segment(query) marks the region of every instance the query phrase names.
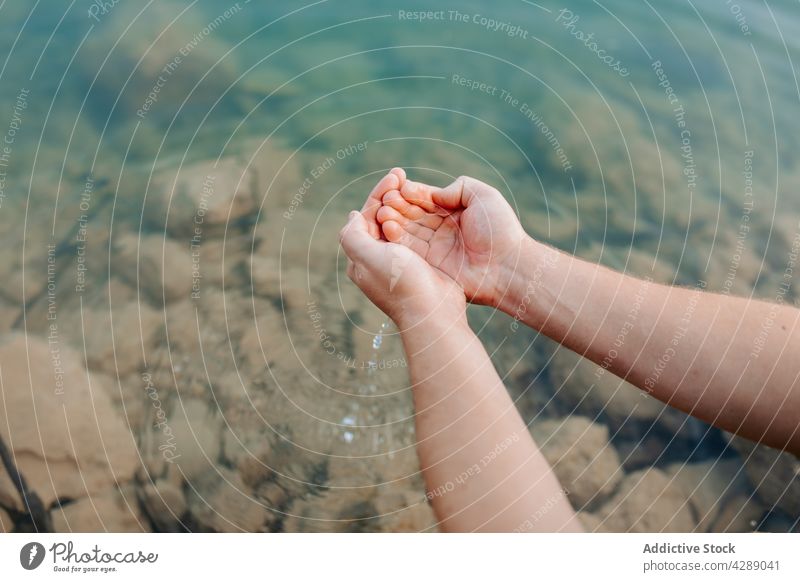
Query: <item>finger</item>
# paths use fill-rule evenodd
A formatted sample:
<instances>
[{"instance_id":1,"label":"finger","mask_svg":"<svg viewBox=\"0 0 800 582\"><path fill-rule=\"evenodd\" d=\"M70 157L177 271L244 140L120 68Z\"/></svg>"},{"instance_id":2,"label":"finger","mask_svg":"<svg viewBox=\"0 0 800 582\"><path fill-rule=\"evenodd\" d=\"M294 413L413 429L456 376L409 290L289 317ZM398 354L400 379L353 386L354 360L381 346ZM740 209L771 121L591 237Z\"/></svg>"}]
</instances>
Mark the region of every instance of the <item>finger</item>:
<instances>
[{"instance_id":1,"label":"finger","mask_svg":"<svg viewBox=\"0 0 800 582\"><path fill-rule=\"evenodd\" d=\"M355 262L368 262L373 255L376 245L382 244L369 232L368 223L364 216L359 211L351 211L348 222L341 230L339 234L340 243L344 251L348 258Z\"/></svg>"},{"instance_id":2,"label":"finger","mask_svg":"<svg viewBox=\"0 0 800 582\"><path fill-rule=\"evenodd\" d=\"M395 209L388 205L384 205L378 210L377 217L377 221L380 225L387 221L392 220L399 223L404 229L410 222L408 219Z\"/></svg>"},{"instance_id":3,"label":"finger","mask_svg":"<svg viewBox=\"0 0 800 582\"><path fill-rule=\"evenodd\" d=\"M410 219L415 219L423 216L426 213L423 209L406 201L398 190L389 190L384 196L382 200L384 205L392 207L402 215Z\"/></svg>"},{"instance_id":4,"label":"finger","mask_svg":"<svg viewBox=\"0 0 800 582\"><path fill-rule=\"evenodd\" d=\"M364 204L361 211L368 225L368 232L376 239L380 238L380 228L376 221L376 215L378 210L382 204L382 199L385 193L390 190L399 188L401 183L400 174L404 177L404 172L398 168L400 175L394 170L385 175L372 190Z\"/></svg>"},{"instance_id":5,"label":"finger","mask_svg":"<svg viewBox=\"0 0 800 582\"><path fill-rule=\"evenodd\" d=\"M392 221L388 221L382 224L383 232L389 242L397 243L407 247L424 258L426 257L429 247L427 242L412 235L401 227L397 222Z\"/></svg>"},{"instance_id":6,"label":"finger","mask_svg":"<svg viewBox=\"0 0 800 582\"><path fill-rule=\"evenodd\" d=\"M362 214L365 214L365 218L369 221L369 216L366 216L366 211L373 208L376 202L379 205L373 209L376 213L384 195L387 191L399 188L401 180L397 173L393 171L382 177L380 181L373 188L368 197L362 209Z\"/></svg>"},{"instance_id":7,"label":"finger","mask_svg":"<svg viewBox=\"0 0 800 582\"><path fill-rule=\"evenodd\" d=\"M393 208L384 205L378 212L377 217L378 223L382 224L388 221L393 221L398 223L401 227L412 235L425 241L429 241L432 237L435 231L405 217Z\"/></svg>"},{"instance_id":8,"label":"finger","mask_svg":"<svg viewBox=\"0 0 800 582\"><path fill-rule=\"evenodd\" d=\"M425 227L436 230L442 221L442 217L435 214L428 213L419 206L407 202L398 191L393 190L386 193L383 199L384 206L391 207L404 217L413 221Z\"/></svg>"},{"instance_id":9,"label":"finger","mask_svg":"<svg viewBox=\"0 0 800 582\"><path fill-rule=\"evenodd\" d=\"M398 177L399 182L398 189L402 187L405 182L407 178L406 174L403 168L396 167L389 171Z\"/></svg>"},{"instance_id":10,"label":"finger","mask_svg":"<svg viewBox=\"0 0 800 582\"><path fill-rule=\"evenodd\" d=\"M439 210L432 197L432 193L435 188L423 183L406 180L400 191L401 195L407 202L417 206L429 212L434 213Z\"/></svg>"}]
</instances>

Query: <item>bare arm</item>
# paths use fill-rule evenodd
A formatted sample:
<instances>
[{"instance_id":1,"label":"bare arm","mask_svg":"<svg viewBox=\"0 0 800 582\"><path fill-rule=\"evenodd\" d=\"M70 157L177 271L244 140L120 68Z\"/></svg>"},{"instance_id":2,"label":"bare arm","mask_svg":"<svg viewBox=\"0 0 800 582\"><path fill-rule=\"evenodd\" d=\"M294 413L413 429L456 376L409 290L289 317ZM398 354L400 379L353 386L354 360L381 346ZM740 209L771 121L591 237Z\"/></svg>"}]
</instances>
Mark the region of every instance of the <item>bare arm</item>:
<instances>
[{"instance_id":1,"label":"bare arm","mask_svg":"<svg viewBox=\"0 0 800 582\"><path fill-rule=\"evenodd\" d=\"M455 322L439 320L401 327L401 333L410 368L416 414L418 453L430 500L444 531L582 531L575 514L550 467L536 446L482 345L462 317Z\"/></svg>"},{"instance_id":2,"label":"bare arm","mask_svg":"<svg viewBox=\"0 0 800 582\"><path fill-rule=\"evenodd\" d=\"M382 240L376 219L382 197L404 185L405 173L395 168L376 185L360 213L352 212L339 238L348 259L348 275L366 295L396 323L401 332L411 374L416 412L418 451L429 497L445 531L581 531L574 514L546 460L541 456L483 348L466 323L466 293L452 279L405 246Z\"/></svg>"},{"instance_id":3,"label":"bare arm","mask_svg":"<svg viewBox=\"0 0 800 582\"><path fill-rule=\"evenodd\" d=\"M666 286L624 275L553 249L527 238L515 269L511 269L498 307L663 401L716 426L800 455L800 311L792 307L710 293L700 290Z\"/></svg>"},{"instance_id":4,"label":"bare arm","mask_svg":"<svg viewBox=\"0 0 800 582\"><path fill-rule=\"evenodd\" d=\"M500 192L476 179L462 176L444 189L406 180L398 196L388 193L382 200L387 208L376 215L388 239L408 246L456 280L471 301L496 306L665 402L724 429L776 447L800 454L800 311L792 307L660 285L621 274L555 250L527 237L515 214Z\"/></svg>"}]
</instances>

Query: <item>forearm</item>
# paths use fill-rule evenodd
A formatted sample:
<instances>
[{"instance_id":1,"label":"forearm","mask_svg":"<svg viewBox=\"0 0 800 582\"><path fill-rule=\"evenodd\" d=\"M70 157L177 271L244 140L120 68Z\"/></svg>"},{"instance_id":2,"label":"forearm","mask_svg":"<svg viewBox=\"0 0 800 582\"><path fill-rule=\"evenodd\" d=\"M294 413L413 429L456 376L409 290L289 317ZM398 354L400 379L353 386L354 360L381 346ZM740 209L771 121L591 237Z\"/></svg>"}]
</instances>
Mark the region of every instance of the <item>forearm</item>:
<instances>
[{"instance_id":1,"label":"forearm","mask_svg":"<svg viewBox=\"0 0 800 582\"><path fill-rule=\"evenodd\" d=\"M430 499L443 531L581 531L577 519L549 465L540 453L512 402L483 347L464 321L411 326L401 332L410 370L416 412L417 450Z\"/></svg>"},{"instance_id":2,"label":"forearm","mask_svg":"<svg viewBox=\"0 0 800 582\"><path fill-rule=\"evenodd\" d=\"M665 402L724 429L781 448L800 453L800 324L800 312L794 308L704 292L700 290L665 286L627 276L529 241L500 308L514 316L520 312L519 305L529 302L521 317L526 323ZM541 273L535 283L527 273Z\"/></svg>"}]
</instances>

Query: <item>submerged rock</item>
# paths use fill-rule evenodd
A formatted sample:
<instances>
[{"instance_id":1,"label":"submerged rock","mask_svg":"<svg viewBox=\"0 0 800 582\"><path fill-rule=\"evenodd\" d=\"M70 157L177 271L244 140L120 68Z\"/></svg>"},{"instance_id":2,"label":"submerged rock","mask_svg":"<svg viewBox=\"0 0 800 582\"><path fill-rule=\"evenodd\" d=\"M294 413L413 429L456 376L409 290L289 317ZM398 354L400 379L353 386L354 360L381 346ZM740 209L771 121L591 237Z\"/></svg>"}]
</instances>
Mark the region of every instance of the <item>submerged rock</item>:
<instances>
[{"instance_id":1,"label":"submerged rock","mask_svg":"<svg viewBox=\"0 0 800 582\"><path fill-rule=\"evenodd\" d=\"M297 498L287 509L283 525L285 532L354 532L377 531L378 513L373 504L375 488L366 486L359 488L331 489Z\"/></svg>"},{"instance_id":2,"label":"submerged rock","mask_svg":"<svg viewBox=\"0 0 800 582\"><path fill-rule=\"evenodd\" d=\"M122 533L138 533L149 530L148 524L139 511L138 502L132 488L127 488L123 491L113 489L98 495L94 495L57 508L52 511L54 531L58 533L86 533L99 532Z\"/></svg>"},{"instance_id":3,"label":"submerged rock","mask_svg":"<svg viewBox=\"0 0 800 582\"><path fill-rule=\"evenodd\" d=\"M132 477L138 465L138 457L133 438L111 403L102 380L83 369L80 355L65 347L13 333L0 339L0 367L4 396L0 401L0 416L9 420L0 424L0 435L12 450L17 467L27 481L30 489L39 496L46 507L58 499L75 499L104 492L118 483L124 483ZM0 481L0 498L16 500L15 506L21 510L21 504L15 492L6 490L8 481Z\"/></svg>"},{"instance_id":4,"label":"submerged rock","mask_svg":"<svg viewBox=\"0 0 800 582\"><path fill-rule=\"evenodd\" d=\"M178 456L173 463L178 467L186 480L190 482L208 470L212 470L217 463L221 447L221 421L218 415L204 402L196 400L190 400L176 404L172 416L168 422L171 426L175 439L176 449Z\"/></svg>"},{"instance_id":5,"label":"submerged rock","mask_svg":"<svg viewBox=\"0 0 800 582\"><path fill-rule=\"evenodd\" d=\"M268 517L268 510L252 496L250 490L241 480L238 474L223 467L207 472L200 478L193 482L187 493L187 502L193 518L199 526L198 531L237 532L252 532L263 531Z\"/></svg>"},{"instance_id":6,"label":"submerged rock","mask_svg":"<svg viewBox=\"0 0 800 582\"><path fill-rule=\"evenodd\" d=\"M604 524L604 520L596 515L588 512L580 511L578 514L578 518L586 532L602 532L606 531Z\"/></svg>"},{"instance_id":7,"label":"submerged rock","mask_svg":"<svg viewBox=\"0 0 800 582\"><path fill-rule=\"evenodd\" d=\"M14 524L10 516L4 510L0 508L0 533L11 533L14 529Z\"/></svg>"},{"instance_id":8,"label":"submerged rock","mask_svg":"<svg viewBox=\"0 0 800 582\"><path fill-rule=\"evenodd\" d=\"M281 274L279 266L279 261L275 258L253 254L250 258L250 274L253 293L258 296L275 297L280 297L281 282Z\"/></svg>"},{"instance_id":9,"label":"submerged rock","mask_svg":"<svg viewBox=\"0 0 800 582\"><path fill-rule=\"evenodd\" d=\"M614 491L624 475L616 450L609 442L608 427L594 423L588 418L573 415L562 420L556 419L536 423L531 430L534 439L564 488L569 492L569 499L577 509L589 504L595 504L602 501Z\"/></svg>"},{"instance_id":10,"label":"submerged rock","mask_svg":"<svg viewBox=\"0 0 800 582\"><path fill-rule=\"evenodd\" d=\"M741 494L731 498L721 507L715 520L710 526L709 531L717 533L730 532L730 533L751 532L755 531L766 509L752 494Z\"/></svg>"},{"instance_id":11,"label":"submerged rock","mask_svg":"<svg viewBox=\"0 0 800 582\"><path fill-rule=\"evenodd\" d=\"M673 481L674 485L682 491L693 512L698 525L697 529L701 531L708 531L711 525L716 519L727 500L746 491L746 482L743 469L737 460L715 460L710 462L696 463L676 463L666 467L665 472Z\"/></svg>"},{"instance_id":12,"label":"submerged rock","mask_svg":"<svg viewBox=\"0 0 800 582\"><path fill-rule=\"evenodd\" d=\"M253 167L236 158L224 158L219 161L211 160L189 163L177 168L164 169L155 174L149 185L149 193L145 211L150 223L160 231L166 230L174 236L182 237L186 242L201 246L204 238L221 236L227 227L232 228L237 221L255 213L258 207L256 195L257 177Z\"/></svg>"},{"instance_id":13,"label":"submerged rock","mask_svg":"<svg viewBox=\"0 0 800 582\"><path fill-rule=\"evenodd\" d=\"M160 480L153 483L148 483L143 486L141 492L142 503L145 511L155 526L156 531L165 532L181 531L181 520L186 510L186 503L183 493L179 487L167 480Z\"/></svg>"},{"instance_id":14,"label":"submerged rock","mask_svg":"<svg viewBox=\"0 0 800 582\"><path fill-rule=\"evenodd\" d=\"M145 118L170 119L179 111L185 116L207 111L236 80L236 68L233 56L227 53L228 47L213 30L232 19L244 17L237 8L227 11L228 17L214 15L207 18L197 9L189 11L180 3L168 1L145 6L123 4L114 7L113 17L103 19L86 43L77 60L77 68L88 81L94 80L95 107L115 103L124 115ZM215 17L219 20L209 28Z\"/></svg>"},{"instance_id":15,"label":"submerged rock","mask_svg":"<svg viewBox=\"0 0 800 582\"><path fill-rule=\"evenodd\" d=\"M11 331L12 328L17 319L21 314L21 309L11 303L0 298L0 334Z\"/></svg>"},{"instance_id":16,"label":"submerged rock","mask_svg":"<svg viewBox=\"0 0 800 582\"><path fill-rule=\"evenodd\" d=\"M118 307L116 303L112 309L100 307L85 307L82 312L67 313L64 317L65 325L58 327L63 330L65 339L86 358L89 367L115 376L125 376L139 370L143 365L145 354L150 352L157 343L162 329L162 319L160 314L143 302L127 302Z\"/></svg>"},{"instance_id":17,"label":"submerged rock","mask_svg":"<svg viewBox=\"0 0 800 582\"><path fill-rule=\"evenodd\" d=\"M8 475L4 468L0 468L0 505L7 507L20 509L22 504L14 484Z\"/></svg>"},{"instance_id":18,"label":"submerged rock","mask_svg":"<svg viewBox=\"0 0 800 582\"><path fill-rule=\"evenodd\" d=\"M637 421L648 423L658 423L673 432L681 429L685 415L679 411L673 409L585 358L561 346L554 355L548 366L556 394L555 398L570 408L592 417L603 415L616 427L626 422Z\"/></svg>"},{"instance_id":19,"label":"submerged rock","mask_svg":"<svg viewBox=\"0 0 800 582\"><path fill-rule=\"evenodd\" d=\"M0 276L4 284L0 287L0 295L21 310L22 306L42 294L46 289L48 282L47 261L48 257L46 243L52 242L49 238L28 233L21 229L15 229L8 238L4 236L0 248ZM36 236L36 245L27 244L23 256L21 240L29 240Z\"/></svg>"},{"instance_id":20,"label":"submerged rock","mask_svg":"<svg viewBox=\"0 0 800 582\"><path fill-rule=\"evenodd\" d=\"M200 295L199 291L209 286L213 286L228 289L244 289L247 285L247 263L250 256L252 241L249 233L234 237L230 231L224 239L207 239L199 246L191 249L195 275L200 274L200 283L193 290L195 299Z\"/></svg>"},{"instance_id":21,"label":"submerged rock","mask_svg":"<svg viewBox=\"0 0 800 582\"><path fill-rule=\"evenodd\" d=\"M798 519L790 515L778 508L773 508L765 513L759 520L756 531L766 533L798 533L800 530Z\"/></svg>"},{"instance_id":22,"label":"submerged rock","mask_svg":"<svg viewBox=\"0 0 800 582\"><path fill-rule=\"evenodd\" d=\"M691 532L696 530L697 523L682 491L670 482L670 478L660 470L654 468L631 473L624 479L615 495L607 501L596 514L604 519L604 526L611 532Z\"/></svg>"},{"instance_id":23,"label":"submerged rock","mask_svg":"<svg viewBox=\"0 0 800 582\"><path fill-rule=\"evenodd\" d=\"M758 497L766 504L771 507L778 507L790 515L795 516L800 516L800 459L790 453L785 452L738 437L733 437L731 443L743 458L746 473Z\"/></svg>"},{"instance_id":24,"label":"submerged rock","mask_svg":"<svg viewBox=\"0 0 800 582\"><path fill-rule=\"evenodd\" d=\"M403 490L399 491L389 491L380 493L374 501L375 512L380 518L380 530L388 532L435 532L437 520L430 505L425 500L424 493L411 490Z\"/></svg>"},{"instance_id":25,"label":"submerged rock","mask_svg":"<svg viewBox=\"0 0 800 582\"><path fill-rule=\"evenodd\" d=\"M114 240L114 261L112 265L113 272L126 281L132 288L138 288L154 305L161 305L172 301L190 298L193 284L193 260L188 243L181 244L162 235L138 235L134 233L125 233Z\"/></svg>"},{"instance_id":26,"label":"submerged rock","mask_svg":"<svg viewBox=\"0 0 800 582\"><path fill-rule=\"evenodd\" d=\"M133 433L138 434L145 420L147 414L152 407L152 402L148 396L146 385L140 374L134 373L118 381L115 377L108 377L107 383L110 387L109 394L115 407Z\"/></svg>"}]
</instances>

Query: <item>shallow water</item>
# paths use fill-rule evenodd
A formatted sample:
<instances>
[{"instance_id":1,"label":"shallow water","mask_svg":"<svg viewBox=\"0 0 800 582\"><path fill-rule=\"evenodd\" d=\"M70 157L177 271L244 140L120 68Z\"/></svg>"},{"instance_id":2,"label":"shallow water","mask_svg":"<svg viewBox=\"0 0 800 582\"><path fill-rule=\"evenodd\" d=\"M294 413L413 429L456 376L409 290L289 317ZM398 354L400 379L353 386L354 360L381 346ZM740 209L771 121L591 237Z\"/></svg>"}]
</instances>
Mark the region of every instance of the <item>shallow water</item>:
<instances>
[{"instance_id":1,"label":"shallow water","mask_svg":"<svg viewBox=\"0 0 800 582\"><path fill-rule=\"evenodd\" d=\"M800 19L792 2L716 2L408 2L229 3L160 1L148 8L124 0L110 7L78 1L71 10L13 0L0 7L0 132L7 140L0 156L0 219L3 247L0 329L48 339L69 348L102 380L136 443L142 465L121 492L134 508L127 523L104 517L110 528L272 531L435 529L414 456L413 414L401 344L383 316L347 281L335 236L349 209L360 206L371 186L391 166L402 166L417 179L443 184L464 173L494 184L511 199L529 233L586 258L654 280L773 300L798 301L797 290L781 286L800 227L800 138L796 129ZM770 456L730 443L723 433L677 413L624 397L629 391L529 330L511 331L509 317L477 309L470 316L529 423L581 415L606 428L624 477L654 466L677 488L683 464L736 486L709 489L708 520L702 503L691 507L692 526L649 522L656 529L711 529L726 510L739 519L732 529L797 529L796 476L786 479ZM139 500L149 484L172 483L183 501L163 523ZM151 378L183 461L166 463L146 375ZM193 188L209 190L199 206L182 198L181 184L194 177ZM600 516L613 491L588 501L584 510ZM64 507L79 506L80 497L61 495ZM236 189L234 205L213 206ZM634 523L613 523L610 529L636 529ZM409 14L434 10L422 23ZM70 427L91 421L77 416Z\"/></svg>"}]
</instances>

